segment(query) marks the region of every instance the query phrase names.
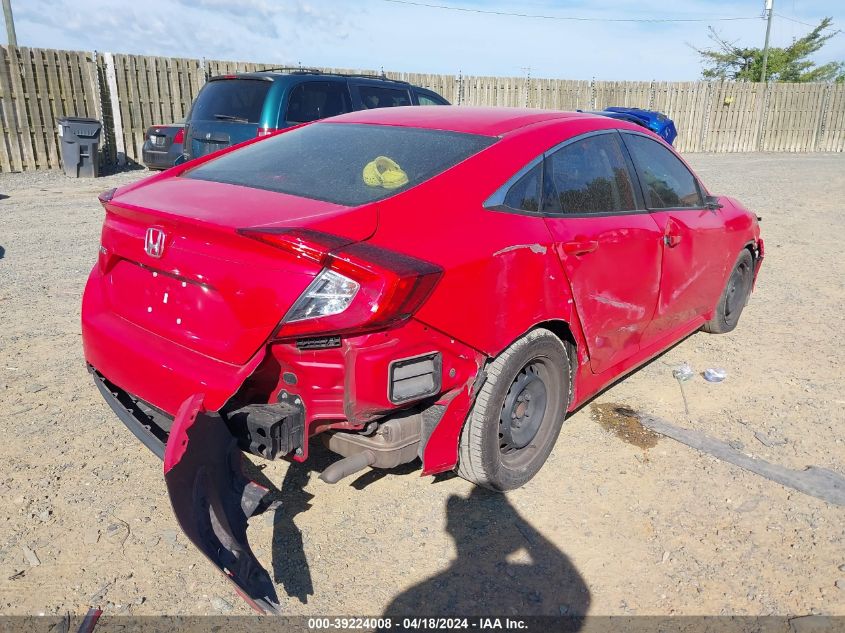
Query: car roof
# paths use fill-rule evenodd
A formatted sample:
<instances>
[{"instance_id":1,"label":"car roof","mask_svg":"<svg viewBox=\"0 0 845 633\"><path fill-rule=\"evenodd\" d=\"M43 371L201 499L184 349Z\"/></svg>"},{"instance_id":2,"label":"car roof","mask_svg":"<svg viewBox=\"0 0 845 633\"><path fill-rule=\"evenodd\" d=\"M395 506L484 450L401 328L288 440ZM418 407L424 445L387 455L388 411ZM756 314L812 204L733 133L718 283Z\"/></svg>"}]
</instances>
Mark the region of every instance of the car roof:
<instances>
[{"instance_id":1,"label":"car roof","mask_svg":"<svg viewBox=\"0 0 845 633\"><path fill-rule=\"evenodd\" d=\"M434 129L490 136L500 136L529 125L553 120L595 118L591 114L549 110L496 107L440 106L407 106L356 111L330 118L328 122L388 125Z\"/></svg>"}]
</instances>

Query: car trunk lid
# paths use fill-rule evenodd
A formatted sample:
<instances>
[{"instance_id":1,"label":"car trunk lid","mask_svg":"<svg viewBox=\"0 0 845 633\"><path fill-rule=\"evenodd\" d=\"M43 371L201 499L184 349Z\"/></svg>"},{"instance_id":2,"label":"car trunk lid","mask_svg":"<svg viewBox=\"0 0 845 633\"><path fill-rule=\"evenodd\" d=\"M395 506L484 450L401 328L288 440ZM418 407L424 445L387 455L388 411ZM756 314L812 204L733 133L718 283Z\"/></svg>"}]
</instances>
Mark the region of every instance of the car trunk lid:
<instances>
[{"instance_id":1,"label":"car trunk lid","mask_svg":"<svg viewBox=\"0 0 845 633\"><path fill-rule=\"evenodd\" d=\"M174 126L160 125L150 127L147 132L147 137L150 143L151 149L155 151L167 151L173 143L174 138L181 126Z\"/></svg>"},{"instance_id":2,"label":"car trunk lid","mask_svg":"<svg viewBox=\"0 0 845 633\"><path fill-rule=\"evenodd\" d=\"M292 227L328 231L354 241L366 239L376 230L377 218L374 207L354 208L272 192L212 182L170 177L131 189L108 202L102 237L103 292L110 309L117 315L157 335L219 360L239 365L247 361L270 336L286 312L319 271L319 265L239 234L236 229L248 227Z\"/></svg>"}]
</instances>

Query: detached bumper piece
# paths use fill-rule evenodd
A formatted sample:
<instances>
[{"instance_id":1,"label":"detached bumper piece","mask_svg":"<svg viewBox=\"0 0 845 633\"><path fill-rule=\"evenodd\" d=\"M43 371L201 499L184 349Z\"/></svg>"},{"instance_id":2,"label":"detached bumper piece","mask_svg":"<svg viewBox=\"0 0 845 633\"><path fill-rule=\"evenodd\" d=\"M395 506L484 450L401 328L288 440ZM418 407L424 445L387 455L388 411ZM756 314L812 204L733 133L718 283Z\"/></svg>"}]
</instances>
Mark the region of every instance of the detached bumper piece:
<instances>
[{"instance_id":1,"label":"detached bumper piece","mask_svg":"<svg viewBox=\"0 0 845 633\"><path fill-rule=\"evenodd\" d=\"M242 470L242 456L237 440L219 415L205 412L202 405L203 396L199 394L187 399L181 406L173 422L164 455L164 476L174 513L181 528L190 540L235 586L238 593L259 613L277 615L281 611L274 585L270 576L257 560L248 543L246 534L248 518L264 511L269 504L268 490L246 478Z\"/></svg>"}]
</instances>

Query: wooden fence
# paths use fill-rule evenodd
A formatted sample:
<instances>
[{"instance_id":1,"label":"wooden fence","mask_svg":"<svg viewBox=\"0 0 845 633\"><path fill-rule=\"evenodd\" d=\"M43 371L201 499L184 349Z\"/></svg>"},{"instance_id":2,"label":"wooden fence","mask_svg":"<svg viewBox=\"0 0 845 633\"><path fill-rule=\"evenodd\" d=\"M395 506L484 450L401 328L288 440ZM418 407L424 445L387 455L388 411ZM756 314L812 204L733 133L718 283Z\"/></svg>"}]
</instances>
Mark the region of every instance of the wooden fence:
<instances>
[{"instance_id":1,"label":"wooden fence","mask_svg":"<svg viewBox=\"0 0 845 633\"><path fill-rule=\"evenodd\" d=\"M387 76L435 90L455 104L592 110L614 105L661 110L673 119L678 129L677 148L689 152L741 152L746 151L845 152L845 84L769 84L726 82L620 82L425 74L388 72ZM0 172L60 167L60 142L57 134L58 118L68 115L95 117L104 123L101 160L108 164L124 158L140 163L144 132L150 125L181 120L209 75L261 70L272 66L265 64L0 46L0 121L3 127L0 142Z\"/></svg>"}]
</instances>

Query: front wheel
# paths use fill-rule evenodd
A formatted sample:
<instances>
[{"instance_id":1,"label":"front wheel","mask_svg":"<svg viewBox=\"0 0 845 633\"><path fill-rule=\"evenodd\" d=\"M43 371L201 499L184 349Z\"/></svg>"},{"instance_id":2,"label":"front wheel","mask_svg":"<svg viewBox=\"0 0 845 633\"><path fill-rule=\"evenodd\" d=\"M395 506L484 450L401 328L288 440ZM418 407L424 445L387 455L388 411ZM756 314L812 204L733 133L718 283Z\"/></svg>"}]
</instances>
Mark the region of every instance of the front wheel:
<instances>
[{"instance_id":1,"label":"front wheel","mask_svg":"<svg viewBox=\"0 0 845 633\"><path fill-rule=\"evenodd\" d=\"M730 275L726 286L720 298L713 318L704 325L702 329L710 333L726 333L732 331L737 325L742 311L748 301L753 283L753 259L748 249L743 249Z\"/></svg>"},{"instance_id":2,"label":"front wheel","mask_svg":"<svg viewBox=\"0 0 845 633\"><path fill-rule=\"evenodd\" d=\"M486 380L474 404L460 438L458 472L460 476L478 485L500 491L515 489L527 483L545 463L559 434L571 396L570 364L567 346L552 331L537 328L516 341L496 358L488 367Z\"/></svg>"}]
</instances>

